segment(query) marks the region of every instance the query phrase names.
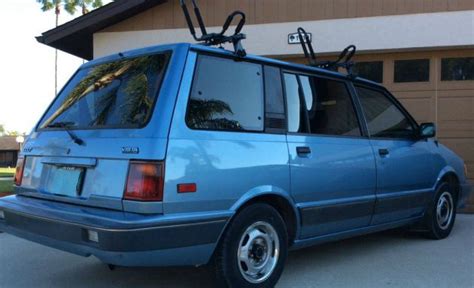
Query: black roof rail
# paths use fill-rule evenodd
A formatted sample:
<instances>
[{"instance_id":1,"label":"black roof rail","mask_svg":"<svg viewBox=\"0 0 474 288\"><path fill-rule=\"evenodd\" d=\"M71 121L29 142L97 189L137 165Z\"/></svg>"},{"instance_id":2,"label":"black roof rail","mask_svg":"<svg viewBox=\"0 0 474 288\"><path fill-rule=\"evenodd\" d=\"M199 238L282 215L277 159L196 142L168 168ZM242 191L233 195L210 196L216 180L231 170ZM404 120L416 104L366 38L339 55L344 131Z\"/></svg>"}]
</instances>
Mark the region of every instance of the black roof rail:
<instances>
[{"instance_id":1,"label":"black roof rail","mask_svg":"<svg viewBox=\"0 0 474 288\"><path fill-rule=\"evenodd\" d=\"M352 68L355 62L351 61L357 50L356 45L350 45L345 48L339 55L337 61L318 61L315 54L311 39L306 31L300 26L297 30L298 34L305 57L307 58L310 66L321 68L329 70L336 71L340 67L345 68L349 76L353 77Z\"/></svg>"},{"instance_id":2,"label":"black roof rail","mask_svg":"<svg viewBox=\"0 0 474 288\"><path fill-rule=\"evenodd\" d=\"M228 16L222 28L221 32L217 33L208 33L203 19L195 0L191 0L196 18L201 32L201 36L197 37L193 22L186 4L186 0L180 0L180 4L182 9L191 34L197 42L202 42L203 45L210 46L221 46L225 43L232 43L234 47L234 51L237 56L242 57L246 57L246 52L241 43L241 40L245 39L246 35L240 32L245 24L246 16L242 11L235 11ZM232 35L225 35L225 34L236 16L240 16L240 19L234 32Z\"/></svg>"}]
</instances>

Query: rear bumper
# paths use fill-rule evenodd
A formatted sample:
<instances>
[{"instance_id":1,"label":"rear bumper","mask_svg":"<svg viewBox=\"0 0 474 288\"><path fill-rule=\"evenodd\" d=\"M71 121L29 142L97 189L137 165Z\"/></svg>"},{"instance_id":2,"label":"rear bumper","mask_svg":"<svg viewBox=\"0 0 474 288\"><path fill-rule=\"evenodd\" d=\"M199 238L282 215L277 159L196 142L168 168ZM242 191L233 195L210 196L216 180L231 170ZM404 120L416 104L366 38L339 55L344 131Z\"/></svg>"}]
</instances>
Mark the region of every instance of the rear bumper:
<instances>
[{"instance_id":1,"label":"rear bumper","mask_svg":"<svg viewBox=\"0 0 474 288\"><path fill-rule=\"evenodd\" d=\"M473 186L474 184L469 182L465 182L465 183L460 185L460 193L458 203L458 207L460 208L464 208L465 204L466 205L469 198L473 190Z\"/></svg>"},{"instance_id":2,"label":"rear bumper","mask_svg":"<svg viewBox=\"0 0 474 288\"><path fill-rule=\"evenodd\" d=\"M0 210L4 215L4 219L0 219L0 230L38 243L82 256L95 256L105 263L123 266L160 266L193 265L205 264L209 261L218 240L230 216L225 213L199 214L190 214L168 217L162 215L154 216L147 216L78 206L28 198L20 196L11 196L0 200ZM97 232L98 242L89 240L88 231Z\"/></svg>"}]
</instances>

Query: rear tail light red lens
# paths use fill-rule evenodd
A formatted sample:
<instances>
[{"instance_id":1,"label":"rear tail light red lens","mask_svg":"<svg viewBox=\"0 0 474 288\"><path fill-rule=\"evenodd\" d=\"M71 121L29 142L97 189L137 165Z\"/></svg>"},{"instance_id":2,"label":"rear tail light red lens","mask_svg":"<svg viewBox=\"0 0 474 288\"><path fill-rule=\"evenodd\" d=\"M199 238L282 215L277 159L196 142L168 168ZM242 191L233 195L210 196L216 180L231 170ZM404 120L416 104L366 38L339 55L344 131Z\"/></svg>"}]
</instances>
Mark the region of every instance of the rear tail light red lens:
<instances>
[{"instance_id":1,"label":"rear tail light red lens","mask_svg":"<svg viewBox=\"0 0 474 288\"><path fill-rule=\"evenodd\" d=\"M21 158L18 158L16 168L14 180L15 185L17 186L21 186L23 175L25 160L22 156Z\"/></svg>"},{"instance_id":2,"label":"rear tail light red lens","mask_svg":"<svg viewBox=\"0 0 474 288\"><path fill-rule=\"evenodd\" d=\"M138 201L163 201L164 170L164 163L148 162L131 162L130 164L126 188L124 195L124 199Z\"/></svg>"}]
</instances>

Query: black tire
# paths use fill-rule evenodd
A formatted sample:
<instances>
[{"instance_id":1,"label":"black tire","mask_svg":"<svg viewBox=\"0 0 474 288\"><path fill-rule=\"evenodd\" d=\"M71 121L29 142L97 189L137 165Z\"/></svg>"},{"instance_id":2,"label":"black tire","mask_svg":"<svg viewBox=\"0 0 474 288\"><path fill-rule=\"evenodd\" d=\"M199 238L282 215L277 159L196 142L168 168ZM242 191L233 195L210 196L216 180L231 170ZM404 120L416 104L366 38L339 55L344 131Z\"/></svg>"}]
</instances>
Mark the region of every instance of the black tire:
<instances>
[{"instance_id":1,"label":"black tire","mask_svg":"<svg viewBox=\"0 0 474 288\"><path fill-rule=\"evenodd\" d=\"M217 248L214 260L215 260L216 278L218 287L274 287L278 281L283 271L287 256L288 250L288 237L285 223L280 214L270 205L261 203L257 203L244 208L233 220L229 225ZM271 230L267 235L272 235L277 236L278 240L270 241L273 248L279 246L279 253L272 253L278 257L270 257L267 261L273 261L272 269L268 268L267 278L257 283L253 283L246 279L252 276L244 276L246 266L243 261L240 261L238 255L242 245L251 242L248 232L254 229L261 231L258 224L269 225L274 229L272 230L267 226L263 226L262 228ZM250 249L249 251L255 251L264 246L259 243L262 239L255 238L257 244L249 246L256 249ZM259 257L254 258L248 256L251 260L255 259L259 260ZM262 257L268 258L269 252ZM253 254L250 252L247 254L254 256L258 253ZM261 255L261 250L267 251L262 248L259 253Z\"/></svg>"},{"instance_id":2,"label":"black tire","mask_svg":"<svg viewBox=\"0 0 474 288\"><path fill-rule=\"evenodd\" d=\"M456 216L457 201L453 186L446 182L442 182L438 187L432 202L428 208L426 215L425 213L424 224L426 231L425 236L431 239L439 240L448 237L452 230ZM443 207L438 208L439 204ZM448 216L450 212L451 216ZM440 220L437 220L439 216Z\"/></svg>"}]
</instances>

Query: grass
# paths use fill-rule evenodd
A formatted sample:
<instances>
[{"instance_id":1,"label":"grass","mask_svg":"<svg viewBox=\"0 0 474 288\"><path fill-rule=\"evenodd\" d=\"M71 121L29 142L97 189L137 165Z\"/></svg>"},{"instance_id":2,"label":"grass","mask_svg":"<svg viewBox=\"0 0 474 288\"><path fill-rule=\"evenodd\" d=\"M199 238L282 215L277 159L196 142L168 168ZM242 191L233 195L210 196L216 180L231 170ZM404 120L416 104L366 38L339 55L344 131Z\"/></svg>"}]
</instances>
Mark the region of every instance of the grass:
<instances>
[{"instance_id":1,"label":"grass","mask_svg":"<svg viewBox=\"0 0 474 288\"><path fill-rule=\"evenodd\" d=\"M13 179L8 179L10 180L0 180L0 197L6 196L12 193L13 191ZM15 168L0 168L0 177L13 177L15 173Z\"/></svg>"},{"instance_id":2,"label":"grass","mask_svg":"<svg viewBox=\"0 0 474 288\"><path fill-rule=\"evenodd\" d=\"M0 177L13 177L15 173L15 168L0 168Z\"/></svg>"},{"instance_id":3,"label":"grass","mask_svg":"<svg viewBox=\"0 0 474 288\"><path fill-rule=\"evenodd\" d=\"M0 181L0 196L6 196L1 194L5 193L12 193L13 191L13 180L9 180L7 181Z\"/></svg>"}]
</instances>

